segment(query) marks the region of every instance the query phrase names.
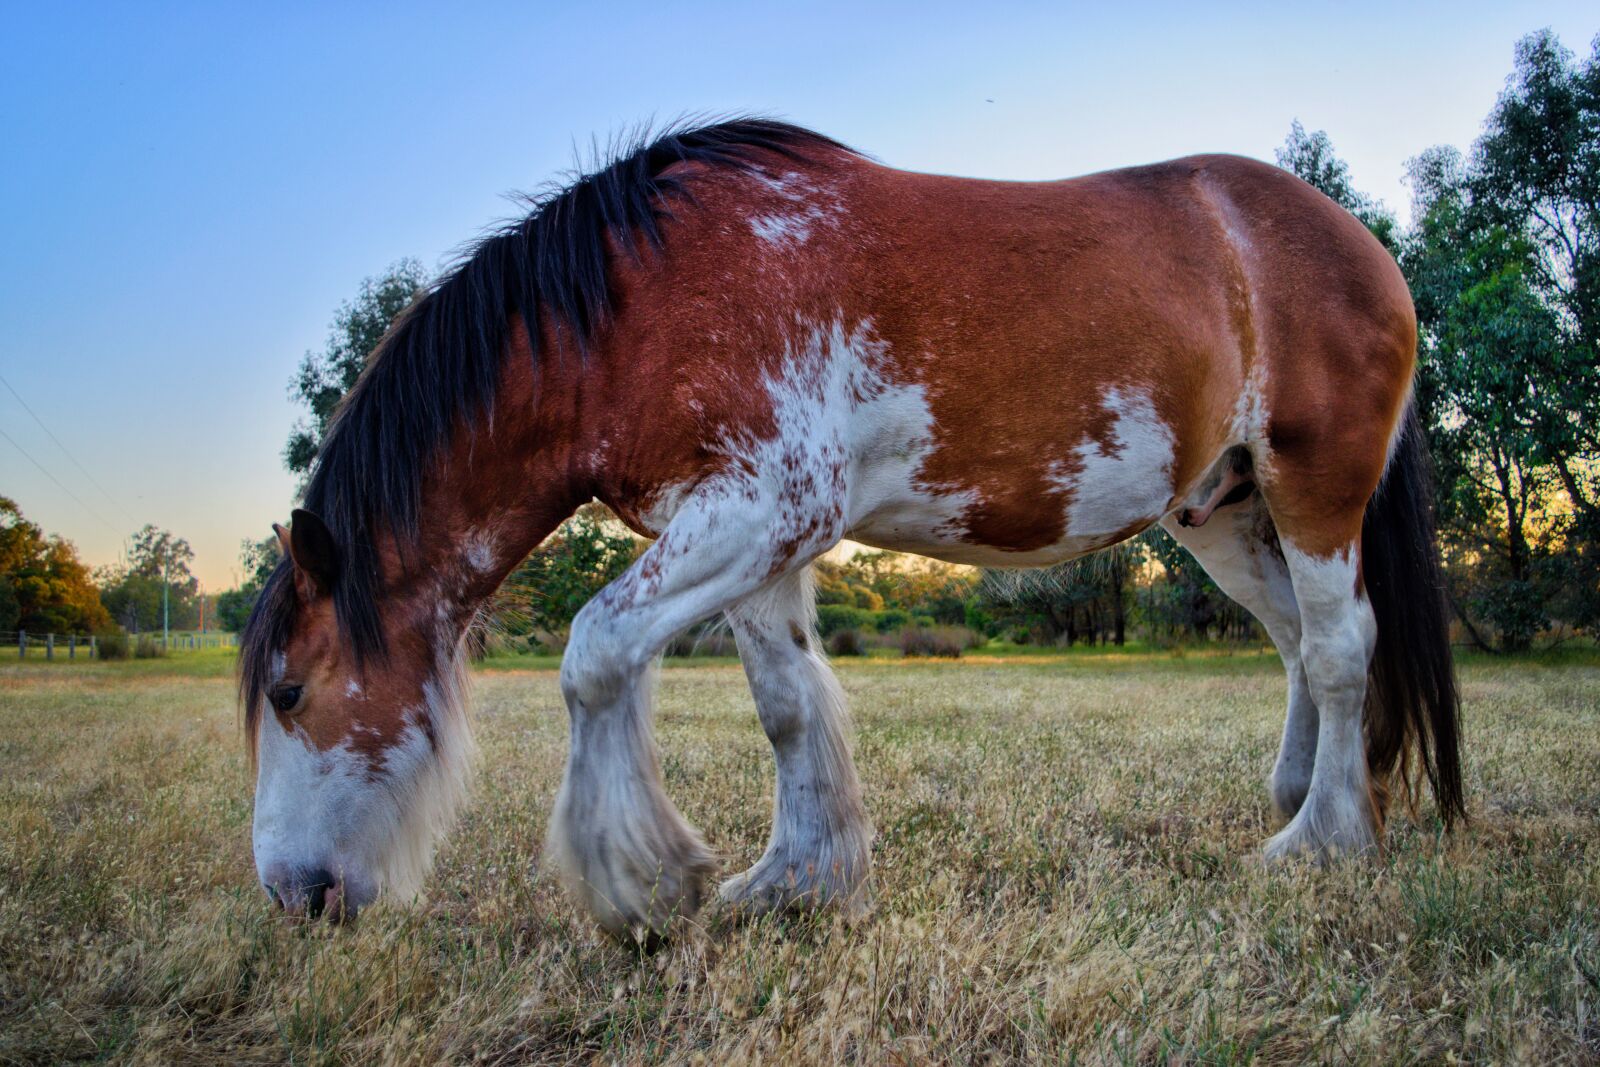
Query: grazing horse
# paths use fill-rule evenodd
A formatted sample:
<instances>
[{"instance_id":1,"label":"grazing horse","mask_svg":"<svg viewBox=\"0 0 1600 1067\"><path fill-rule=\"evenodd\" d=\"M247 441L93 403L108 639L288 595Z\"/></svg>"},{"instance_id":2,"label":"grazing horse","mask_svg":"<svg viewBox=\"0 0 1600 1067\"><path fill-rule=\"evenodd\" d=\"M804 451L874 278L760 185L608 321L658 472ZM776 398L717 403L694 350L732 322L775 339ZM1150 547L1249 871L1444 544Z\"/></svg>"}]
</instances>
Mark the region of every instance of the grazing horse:
<instances>
[{"instance_id":1,"label":"grazing horse","mask_svg":"<svg viewBox=\"0 0 1600 1067\"><path fill-rule=\"evenodd\" d=\"M608 931L650 935L698 907L714 856L664 793L652 730L652 677L659 652L679 630L721 612L730 620L777 770L771 841L757 864L721 885L723 898L756 909L864 900L872 837L848 743L844 696L817 644L809 563L843 539L968 564L1021 568L1083 556L1161 523L1269 632L1289 675L1287 718L1269 792L1284 825L1264 846L1268 859L1369 852L1379 845L1390 784L1414 791L1421 765L1446 823L1462 813L1454 688L1420 428L1410 404L1417 324L1395 262L1357 220L1297 178L1260 162L1217 154L1039 184L972 180L891 170L820 134L753 118L673 131L624 153L480 243L394 324L337 414L242 642L241 695L257 776L253 846L260 882L287 911L348 917L382 890L414 894L458 805L472 752L462 681L467 628L509 572L574 509L597 498L653 544L575 618L560 674L572 739L546 847L577 895Z\"/></svg>"}]
</instances>

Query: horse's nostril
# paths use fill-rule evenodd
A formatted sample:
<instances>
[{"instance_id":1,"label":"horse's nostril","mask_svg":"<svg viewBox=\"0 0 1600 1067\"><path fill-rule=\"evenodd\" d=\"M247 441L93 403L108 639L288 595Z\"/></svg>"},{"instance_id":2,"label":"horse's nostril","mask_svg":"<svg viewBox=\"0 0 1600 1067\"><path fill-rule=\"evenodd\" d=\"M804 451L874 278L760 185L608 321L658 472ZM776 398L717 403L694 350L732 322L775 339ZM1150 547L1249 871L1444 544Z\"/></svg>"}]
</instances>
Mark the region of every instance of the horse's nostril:
<instances>
[{"instance_id":1,"label":"horse's nostril","mask_svg":"<svg viewBox=\"0 0 1600 1067\"><path fill-rule=\"evenodd\" d=\"M306 903L306 913L309 918L315 919L321 917L330 904L338 904L337 883L332 874L325 870L315 870L307 874L303 887Z\"/></svg>"}]
</instances>

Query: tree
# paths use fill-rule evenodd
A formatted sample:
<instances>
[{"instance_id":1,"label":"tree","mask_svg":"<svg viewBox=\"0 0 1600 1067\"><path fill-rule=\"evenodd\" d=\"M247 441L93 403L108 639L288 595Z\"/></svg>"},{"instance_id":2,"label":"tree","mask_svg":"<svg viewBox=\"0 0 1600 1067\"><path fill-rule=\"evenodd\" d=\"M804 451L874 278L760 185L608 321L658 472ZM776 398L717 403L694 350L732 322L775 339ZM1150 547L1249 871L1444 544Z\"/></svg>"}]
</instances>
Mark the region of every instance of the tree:
<instances>
[{"instance_id":1,"label":"tree","mask_svg":"<svg viewBox=\"0 0 1600 1067\"><path fill-rule=\"evenodd\" d=\"M982 606L996 623L1036 642L1073 644L1077 642L1124 645L1137 575L1148 557L1149 547L1146 537L1127 540L1095 554L1057 565L1042 572L1019 574L1001 571L984 571Z\"/></svg>"},{"instance_id":2,"label":"tree","mask_svg":"<svg viewBox=\"0 0 1600 1067\"><path fill-rule=\"evenodd\" d=\"M217 596L216 617L222 629L236 633L242 630L262 589L281 558L282 548L276 535L257 541L246 539L241 542L240 563L245 578L238 588L227 590Z\"/></svg>"},{"instance_id":3,"label":"tree","mask_svg":"<svg viewBox=\"0 0 1600 1067\"><path fill-rule=\"evenodd\" d=\"M110 623L90 576L89 568L80 560L73 545L57 535L46 536L40 527L25 519L18 505L11 499L0 496L0 622L10 619L10 625L0 628L52 633L87 634L106 627Z\"/></svg>"},{"instance_id":4,"label":"tree","mask_svg":"<svg viewBox=\"0 0 1600 1067\"><path fill-rule=\"evenodd\" d=\"M1420 330L1418 403L1429 429L1438 476L1440 524L1452 602L1464 625L1479 644L1522 649L1558 618L1580 628L1600 623L1600 563L1594 551L1600 523L1594 484L1600 458L1600 368L1596 364L1600 301L1600 248L1595 228L1600 180L1600 52L1581 68L1547 31L1519 42L1516 69L1485 124L1485 133L1466 158L1451 147L1432 148L1409 163L1415 218L1401 258L1417 307Z\"/></svg>"},{"instance_id":5,"label":"tree","mask_svg":"<svg viewBox=\"0 0 1600 1067\"><path fill-rule=\"evenodd\" d=\"M584 604L607 584L622 574L640 553L640 542L629 533L615 530L607 512L597 505L581 509L529 555L505 583L498 613L502 630L520 637L538 629L553 635L565 631Z\"/></svg>"},{"instance_id":6,"label":"tree","mask_svg":"<svg viewBox=\"0 0 1600 1067\"><path fill-rule=\"evenodd\" d=\"M97 573L101 588L101 599L110 615L123 627L134 633L162 628L164 615L173 629L191 629L198 621L198 582L189 568L195 556L187 541L148 523L131 537L126 564L104 566Z\"/></svg>"},{"instance_id":7,"label":"tree","mask_svg":"<svg viewBox=\"0 0 1600 1067\"><path fill-rule=\"evenodd\" d=\"M21 615L21 608L12 579L8 576L0 578L0 633L9 633L18 629L18 625Z\"/></svg>"},{"instance_id":8,"label":"tree","mask_svg":"<svg viewBox=\"0 0 1600 1067\"><path fill-rule=\"evenodd\" d=\"M331 325L326 348L320 353L307 352L289 388L291 398L308 409L308 417L295 423L283 456L289 471L303 475L308 474L338 404L356 382L369 357L398 316L418 297L428 280L419 262L407 258L390 266L381 276L365 278L355 299L340 306Z\"/></svg>"},{"instance_id":9,"label":"tree","mask_svg":"<svg viewBox=\"0 0 1600 1067\"><path fill-rule=\"evenodd\" d=\"M1398 255L1400 246L1398 221L1390 210L1380 202L1355 189L1346 163L1338 157L1326 132L1321 130L1308 134L1297 118L1283 146L1276 150L1277 164L1313 186L1357 217L1393 255Z\"/></svg>"}]
</instances>

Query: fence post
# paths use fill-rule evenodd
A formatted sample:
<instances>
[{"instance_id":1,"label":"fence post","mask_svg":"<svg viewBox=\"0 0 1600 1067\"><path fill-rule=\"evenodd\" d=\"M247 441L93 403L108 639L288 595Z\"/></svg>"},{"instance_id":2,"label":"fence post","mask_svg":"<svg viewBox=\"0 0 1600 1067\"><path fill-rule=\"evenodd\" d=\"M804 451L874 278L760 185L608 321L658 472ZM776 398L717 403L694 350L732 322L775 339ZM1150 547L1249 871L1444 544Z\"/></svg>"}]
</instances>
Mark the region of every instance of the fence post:
<instances>
[{"instance_id":1,"label":"fence post","mask_svg":"<svg viewBox=\"0 0 1600 1067\"><path fill-rule=\"evenodd\" d=\"M19 659L23 659L26 655L27 635L25 631L19 631L18 638Z\"/></svg>"},{"instance_id":2,"label":"fence post","mask_svg":"<svg viewBox=\"0 0 1600 1067\"><path fill-rule=\"evenodd\" d=\"M54 646L54 636L53 632L46 635L46 660L53 660Z\"/></svg>"},{"instance_id":3,"label":"fence post","mask_svg":"<svg viewBox=\"0 0 1600 1067\"><path fill-rule=\"evenodd\" d=\"M76 646L76 635L69 635L68 654L70 660L75 660Z\"/></svg>"},{"instance_id":4,"label":"fence post","mask_svg":"<svg viewBox=\"0 0 1600 1067\"><path fill-rule=\"evenodd\" d=\"M89 652L89 659L95 659L97 655L97 635L90 635Z\"/></svg>"}]
</instances>

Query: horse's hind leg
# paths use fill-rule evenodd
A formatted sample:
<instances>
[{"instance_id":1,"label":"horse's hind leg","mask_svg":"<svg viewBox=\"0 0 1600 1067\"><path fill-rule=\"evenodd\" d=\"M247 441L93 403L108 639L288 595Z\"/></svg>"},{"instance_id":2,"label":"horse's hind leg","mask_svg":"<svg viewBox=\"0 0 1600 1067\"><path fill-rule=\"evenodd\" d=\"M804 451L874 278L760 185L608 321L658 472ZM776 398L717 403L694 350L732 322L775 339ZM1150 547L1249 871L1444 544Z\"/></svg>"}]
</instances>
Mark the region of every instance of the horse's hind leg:
<instances>
[{"instance_id":1,"label":"horse's hind leg","mask_svg":"<svg viewBox=\"0 0 1600 1067\"><path fill-rule=\"evenodd\" d=\"M1300 653L1301 621L1290 572L1265 503L1258 496L1217 511L1204 526L1182 527L1173 515L1164 520L1163 527L1193 555L1224 593L1252 613L1263 625L1280 654L1288 680L1287 712L1277 758L1270 777L1270 797L1280 820L1287 822L1298 812L1309 790L1317 749L1318 715Z\"/></svg>"},{"instance_id":2,"label":"horse's hind leg","mask_svg":"<svg viewBox=\"0 0 1600 1067\"><path fill-rule=\"evenodd\" d=\"M1381 476L1386 457L1386 437L1353 420L1351 433L1326 425L1273 451L1272 480L1261 486L1275 523L1300 615L1300 659L1318 715L1316 756L1307 796L1292 820L1266 843L1269 860L1304 854L1320 860L1339 854L1367 852L1377 847L1382 819L1381 795L1374 789L1367 758L1364 719L1369 666L1377 641L1376 619L1366 593L1361 570L1361 540L1365 510Z\"/></svg>"},{"instance_id":3,"label":"horse's hind leg","mask_svg":"<svg viewBox=\"0 0 1600 1067\"><path fill-rule=\"evenodd\" d=\"M764 855L753 867L721 885L723 899L763 910L836 902L853 912L864 906L870 857L871 828L862 806L859 784L846 737L847 720L843 690L818 648L814 625L813 592L809 568L786 575L728 611L764 730L772 745L777 768L777 785L771 836Z\"/></svg>"}]
</instances>

